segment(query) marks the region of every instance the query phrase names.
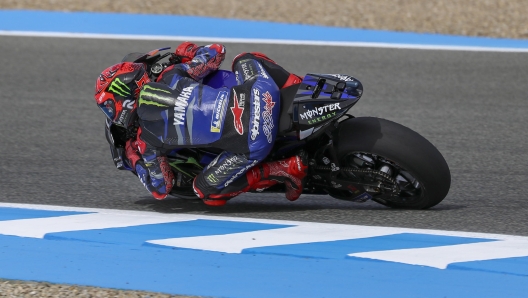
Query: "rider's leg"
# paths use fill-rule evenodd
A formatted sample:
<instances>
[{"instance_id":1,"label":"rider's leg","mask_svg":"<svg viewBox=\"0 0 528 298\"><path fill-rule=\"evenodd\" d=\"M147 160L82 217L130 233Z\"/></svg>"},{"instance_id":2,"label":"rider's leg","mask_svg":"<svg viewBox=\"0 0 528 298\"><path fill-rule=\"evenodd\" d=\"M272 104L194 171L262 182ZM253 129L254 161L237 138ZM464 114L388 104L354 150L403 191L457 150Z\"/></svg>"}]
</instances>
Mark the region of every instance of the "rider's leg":
<instances>
[{"instance_id":1,"label":"rider's leg","mask_svg":"<svg viewBox=\"0 0 528 298\"><path fill-rule=\"evenodd\" d=\"M290 201L298 198L302 191L302 180L306 174L306 166L299 157L295 156L284 160L265 163L255 166L266 158L272 149L277 132L280 110L280 98L278 88L271 76L262 66L258 60L252 56L246 56L247 59L236 59L234 70L241 85L233 88L231 93L229 105L233 115L228 112L225 118L223 137L216 145L226 150L201 173L194 181L194 189L198 196L204 199L205 204L216 205L223 205L230 198L247 191L270 187L279 182L284 183L287 189L286 196ZM242 154L229 153L239 151L243 145L250 152ZM243 98L246 100L242 104L234 102ZM238 121L242 123L244 129L239 129ZM242 140L246 144L241 144L238 140ZM235 114L239 115L239 118L234 118ZM239 110L240 115L234 111Z\"/></svg>"},{"instance_id":2,"label":"rider's leg","mask_svg":"<svg viewBox=\"0 0 528 298\"><path fill-rule=\"evenodd\" d=\"M286 198L291 201L295 200L302 194L302 180L306 175L306 162L302 160L300 156L291 157L283 160L264 163L254 166L257 161L251 161L246 159L244 155L239 155L226 152L222 152L201 174L196 177L193 185L196 195L203 199L206 204L218 206L223 205L230 199L242 193L250 191L260 191L279 183L284 183L286 187Z\"/></svg>"},{"instance_id":3,"label":"rider's leg","mask_svg":"<svg viewBox=\"0 0 528 298\"><path fill-rule=\"evenodd\" d=\"M204 200L205 204L218 206L223 205L231 198L246 191L247 183L244 182L247 170L255 166L260 160L249 160L245 154L236 154L224 151L203 170L195 179L193 185L194 191L198 197Z\"/></svg>"}]
</instances>

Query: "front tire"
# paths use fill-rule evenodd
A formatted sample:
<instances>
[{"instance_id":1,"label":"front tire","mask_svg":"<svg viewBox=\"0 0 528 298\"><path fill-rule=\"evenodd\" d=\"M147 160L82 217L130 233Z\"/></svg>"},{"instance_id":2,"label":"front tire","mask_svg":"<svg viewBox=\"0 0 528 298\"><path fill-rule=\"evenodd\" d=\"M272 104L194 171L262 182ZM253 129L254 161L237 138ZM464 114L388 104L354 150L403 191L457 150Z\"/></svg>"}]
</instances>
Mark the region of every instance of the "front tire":
<instances>
[{"instance_id":1,"label":"front tire","mask_svg":"<svg viewBox=\"0 0 528 298\"><path fill-rule=\"evenodd\" d=\"M362 159L370 159L374 161L364 163L363 167L369 167L369 169L378 170L383 166L388 166L395 181L402 181L399 187L401 191L398 195L383 196L383 193L369 193L374 201L393 208L426 209L439 204L447 195L450 187L451 179L449 167L440 152L426 139L414 131L400 124L383 119L371 117L360 117L342 121L334 135L337 157L342 167L351 167L360 168L359 164L352 162ZM334 193L335 198L344 195Z\"/></svg>"}]
</instances>

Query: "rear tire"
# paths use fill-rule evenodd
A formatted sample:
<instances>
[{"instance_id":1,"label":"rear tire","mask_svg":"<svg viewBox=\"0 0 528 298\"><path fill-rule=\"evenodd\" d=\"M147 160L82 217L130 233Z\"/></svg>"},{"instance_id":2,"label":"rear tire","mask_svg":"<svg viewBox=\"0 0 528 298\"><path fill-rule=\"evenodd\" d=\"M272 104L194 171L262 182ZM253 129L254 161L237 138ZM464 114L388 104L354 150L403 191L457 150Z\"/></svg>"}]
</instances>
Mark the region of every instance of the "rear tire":
<instances>
[{"instance_id":1,"label":"rear tire","mask_svg":"<svg viewBox=\"0 0 528 298\"><path fill-rule=\"evenodd\" d=\"M388 120L371 117L360 117L342 121L335 133L334 138L337 154L341 166L350 166L345 164L352 154L367 154L394 163L399 170L403 170L411 175L419 182L416 196L412 198L398 197L391 199L377 199L373 193L373 200L384 205L395 208L424 209L437 205L447 196L450 187L451 179L450 170L445 160L436 147L423 137L409 128Z\"/></svg>"}]
</instances>

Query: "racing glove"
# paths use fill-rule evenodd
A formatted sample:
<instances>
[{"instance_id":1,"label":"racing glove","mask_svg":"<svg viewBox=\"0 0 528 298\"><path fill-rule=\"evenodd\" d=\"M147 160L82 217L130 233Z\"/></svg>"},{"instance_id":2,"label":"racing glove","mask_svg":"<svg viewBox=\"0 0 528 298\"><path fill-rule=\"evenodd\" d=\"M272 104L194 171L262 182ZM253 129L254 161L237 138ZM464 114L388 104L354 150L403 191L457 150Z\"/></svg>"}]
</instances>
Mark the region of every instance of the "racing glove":
<instances>
[{"instance_id":1,"label":"racing glove","mask_svg":"<svg viewBox=\"0 0 528 298\"><path fill-rule=\"evenodd\" d=\"M197 81L202 79L211 73L219 69L222 62L225 60L226 50L224 46L220 44L212 44L198 48L193 59L187 63L180 64L184 71L193 79Z\"/></svg>"},{"instance_id":2,"label":"racing glove","mask_svg":"<svg viewBox=\"0 0 528 298\"><path fill-rule=\"evenodd\" d=\"M181 44L177 47L175 51L175 55L180 58L182 63L186 63L192 60L195 56L199 48L196 44L186 41Z\"/></svg>"}]
</instances>

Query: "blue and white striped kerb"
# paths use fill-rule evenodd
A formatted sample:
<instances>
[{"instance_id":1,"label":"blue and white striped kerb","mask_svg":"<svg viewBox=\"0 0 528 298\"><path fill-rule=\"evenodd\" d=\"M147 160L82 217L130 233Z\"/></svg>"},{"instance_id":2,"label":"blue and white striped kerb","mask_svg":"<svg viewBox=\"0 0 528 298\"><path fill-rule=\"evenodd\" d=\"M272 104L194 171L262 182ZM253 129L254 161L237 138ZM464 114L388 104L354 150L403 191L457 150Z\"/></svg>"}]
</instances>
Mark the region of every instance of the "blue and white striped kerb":
<instances>
[{"instance_id":1,"label":"blue and white striped kerb","mask_svg":"<svg viewBox=\"0 0 528 298\"><path fill-rule=\"evenodd\" d=\"M351 294L363 293L370 297L380 296L463 297L469 291L477 297L499 295L513 297L528 293L528 237L426 230L219 217L183 214L163 214L144 212L9 204L0 204L0 278L24 280L32 280L116 288L219 297L347 297Z\"/></svg>"}]
</instances>

